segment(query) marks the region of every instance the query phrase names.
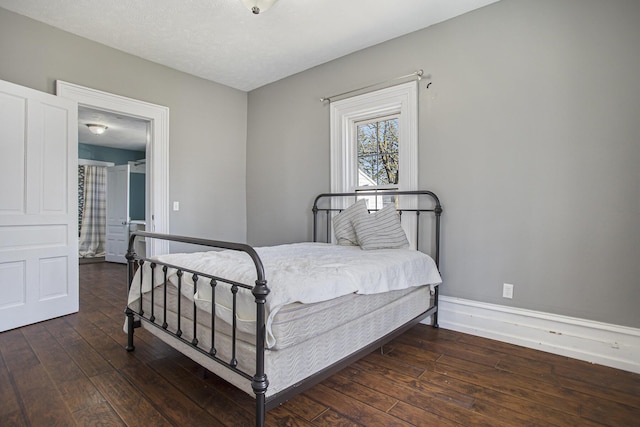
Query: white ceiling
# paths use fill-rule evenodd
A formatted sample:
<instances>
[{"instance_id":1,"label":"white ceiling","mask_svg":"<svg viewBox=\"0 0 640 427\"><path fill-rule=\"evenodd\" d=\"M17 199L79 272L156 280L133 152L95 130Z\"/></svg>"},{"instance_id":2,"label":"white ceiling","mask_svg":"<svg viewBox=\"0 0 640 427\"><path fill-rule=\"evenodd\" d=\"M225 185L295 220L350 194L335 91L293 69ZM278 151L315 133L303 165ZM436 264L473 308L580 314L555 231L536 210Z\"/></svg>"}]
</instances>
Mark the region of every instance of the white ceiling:
<instances>
[{"instance_id":1,"label":"white ceiling","mask_svg":"<svg viewBox=\"0 0 640 427\"><path fill-rule=\"evenodd\" d=\"M113 148L141 151L145 151L148 138L148 121L119 114L112 113L80 106L78 110L78 142L86 144L105 146ZM87 124L98 124L107 126L107 130L102 135L95 135L88 130Z\"/></svg>"},{"instance_id":2,"label":"white ceiling","mask_svg":"<svg viewBox=\"0 0 640 427\"><path fill-rule=\"evenodd\" d=\"M499 0L280 0L268 10L255 16L237 0L0 0L1 7L97 42L181 71L244 91L251 90L356 51L429 26ZM146 142L146 122L120 115L79 108L79 142L127 149L144 150ZM102 135L90 134L85 124L91 122L107 125L109 129Z\"/></svg>"},{"instance_id":3,"label":"white ceiling","mask_svg":"<svg viewBox=\"0 0 640 427\"><path fill-rule=\"evenodd\" d=\"M254 16L239 0L0 0L1 7L81 36L154 62L244 91L248 91L353 52L429 26L497 1L493 0L280 0L266 12Z\"/></svg>"}]
</instances>

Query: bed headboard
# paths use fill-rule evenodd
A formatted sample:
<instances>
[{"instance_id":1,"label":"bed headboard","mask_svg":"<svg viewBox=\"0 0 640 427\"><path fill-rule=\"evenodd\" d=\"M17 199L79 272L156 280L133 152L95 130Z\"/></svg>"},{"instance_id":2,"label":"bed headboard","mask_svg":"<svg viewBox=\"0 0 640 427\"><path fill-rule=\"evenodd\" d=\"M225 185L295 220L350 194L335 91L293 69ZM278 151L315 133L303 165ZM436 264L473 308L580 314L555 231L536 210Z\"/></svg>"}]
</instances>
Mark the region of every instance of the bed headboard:
<instances>
[{"instance_id":1,"label":"bed headboard","mask_svg":"<svg viewBox=\"0 0 640 427\"><path fill-rule=\"evenodd\" d=\"M313 214L313 241L317 242L322 231L320 227L324 227L325 242L331 242L332 226L332 217L363 197L369 200L368 206L369 212L379 210L389 203L394 203L402 221L404 220L414 221L415 236L408 236L415 244L416 249L419 249L421 239L425 226L421 217L430 216L435 220L431 240L434 260L439 266L440 242L440 217L442 213L442 207L438 198L433 192L425 190L411 191L387 190L376 190L372 191L361 191L349 193L325 193L318 195L315 199L312 210ZM407 215L413 216L414 219L407 219ZM326 222L322 223L322 216Z\"/></svg>"}]
</instances>

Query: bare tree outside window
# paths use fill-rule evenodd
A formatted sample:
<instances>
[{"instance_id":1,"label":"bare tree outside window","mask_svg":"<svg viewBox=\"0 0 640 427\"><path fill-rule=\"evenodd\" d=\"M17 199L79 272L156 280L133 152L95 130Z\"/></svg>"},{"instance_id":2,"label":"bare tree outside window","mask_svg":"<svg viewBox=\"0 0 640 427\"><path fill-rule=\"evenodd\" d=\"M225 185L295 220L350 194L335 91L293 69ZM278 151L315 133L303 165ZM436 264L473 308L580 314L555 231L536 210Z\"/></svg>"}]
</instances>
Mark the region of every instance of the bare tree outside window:
<instances>
[{"instance_id":1,"label":"bare tree outside window","mask_svg":"<svg viewBox=\"0 0 640 427\"><path fill-rule=\"evenodd\" d=\"M358 124L357 129L358 164L360 173L367 183L360 183L360 185L370 185L374 186L387 185L398 185L399 160L398 147L399 143L398 138L398 117L391 118L379 119L375 121Z\"/></svg>"}]
</instances>

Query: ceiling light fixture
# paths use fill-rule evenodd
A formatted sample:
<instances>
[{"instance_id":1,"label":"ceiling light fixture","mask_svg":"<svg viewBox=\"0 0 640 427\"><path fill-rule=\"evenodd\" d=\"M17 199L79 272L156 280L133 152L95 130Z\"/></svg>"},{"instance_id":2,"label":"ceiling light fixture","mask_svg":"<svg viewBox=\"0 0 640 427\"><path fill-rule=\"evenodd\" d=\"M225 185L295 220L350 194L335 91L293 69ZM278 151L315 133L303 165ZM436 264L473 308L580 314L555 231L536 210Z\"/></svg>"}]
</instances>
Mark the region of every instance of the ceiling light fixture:
<instances>
[{"instance_id":1,"label":"ceiling light fixture","mask_svg":"<svg viewBox=\"0 0 640 427\"><path fill-rule=\"evenodd\" d=\"M242 0L242 3L254 14L258 14L267 10L278 0Z\"/></svg>"},{"instance_id":2,"label":"ceiling light fixture","mask_svg":"<svg viewBox=\"0 0 640 427\"><path fill-rule=\"evenodd\" d=\"M86 124L90 132L96 135L100 135L104 133L108 128L107 126L99 124Z\"/></svg>"}]
</instances>

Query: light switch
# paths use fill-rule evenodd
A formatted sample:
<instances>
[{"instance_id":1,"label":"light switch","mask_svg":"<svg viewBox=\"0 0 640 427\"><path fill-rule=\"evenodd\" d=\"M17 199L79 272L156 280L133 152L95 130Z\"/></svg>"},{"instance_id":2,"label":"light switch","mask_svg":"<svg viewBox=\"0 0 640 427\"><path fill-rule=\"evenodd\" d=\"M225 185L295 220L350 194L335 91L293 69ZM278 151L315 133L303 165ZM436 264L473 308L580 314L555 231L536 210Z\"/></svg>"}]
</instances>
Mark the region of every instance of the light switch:
<instances>
[{"instance_id":1,"label":"light switch","mask_svg":"<svg viewBox=\"0 0 640 427\"><path fill-rule=\"evenodd\" d=\"M179 207L179 203L178 201L174 201L173 204L173 210L175 211L179 211L180 205Z\"/></svg>"}]
</instances>

